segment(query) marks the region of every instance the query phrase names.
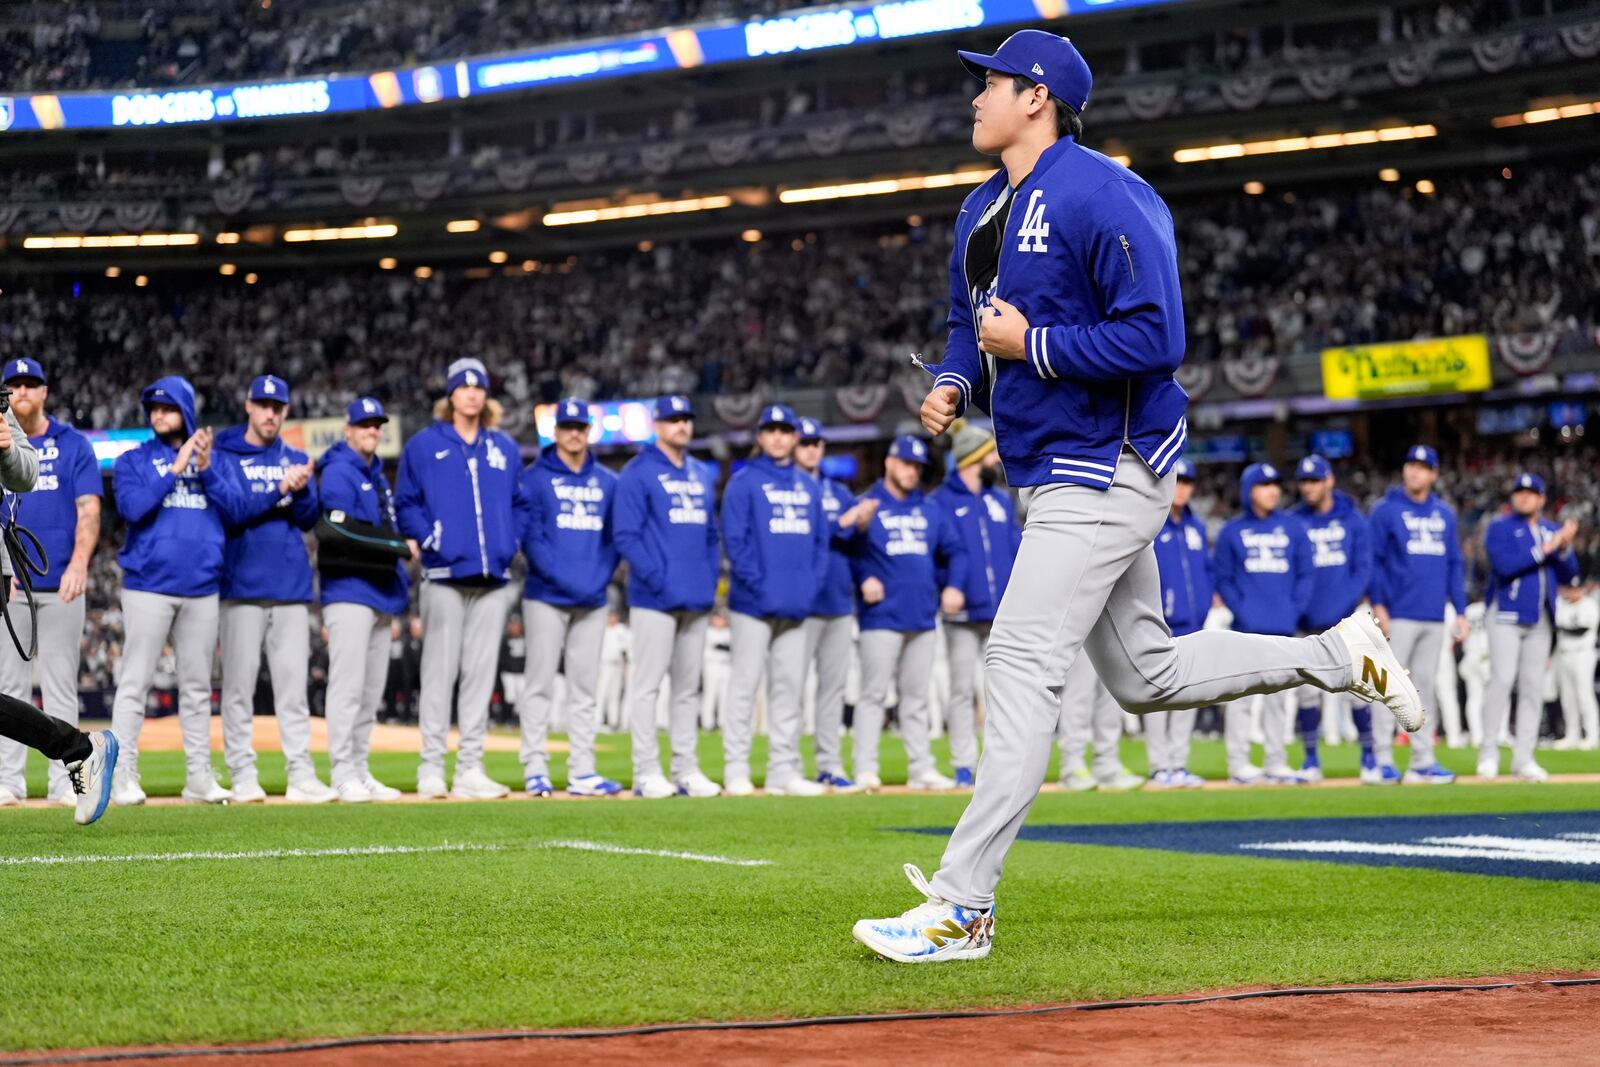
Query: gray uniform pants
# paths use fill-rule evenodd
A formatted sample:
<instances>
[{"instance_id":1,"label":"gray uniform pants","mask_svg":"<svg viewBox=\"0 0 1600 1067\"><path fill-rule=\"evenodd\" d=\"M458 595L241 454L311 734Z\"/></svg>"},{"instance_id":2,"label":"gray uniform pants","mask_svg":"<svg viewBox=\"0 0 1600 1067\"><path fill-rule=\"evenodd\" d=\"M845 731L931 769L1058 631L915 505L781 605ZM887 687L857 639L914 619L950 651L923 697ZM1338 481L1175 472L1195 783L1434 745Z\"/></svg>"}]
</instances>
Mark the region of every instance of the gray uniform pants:
<instances>
[{"instance_id":1,"label":"gray uniform pants","mask_svg":"<svg viewBox=\"0 0 1600 1067\"><path fill-rule=\"evenodd\" d=\"M1533 762L1542 712L1542 685L1545 666L1551 648L1552 628L1548 618L1542 613L1537 625L1525 626L1493 619L1488 624L1491 675L1484 699L1482 739L1479 756L1481 763L1493 759L1498 763L1499 739L1511 712L1512 688L1516 688L1516 705L1513 732L1512 773Z\"/></svg>"},{"instance_id":2,"label":"gray uniform pants","mask_svg":"<svg viewBox=\"0 0 1600 1067\"><path fill-rule=\"evenodd\" d=\"M842 775L844 770L840 740L842 731L845 688L851 661L854 632L854 617L850 615L835 616L812 616L805 621L805 664L815 664L817 675L814 718L814 749L817 772Z\"/></svg>"},{"instance_id":3,"label":"gray uniform pants","mask_svg":"<svg viewBox=\"0 0 1600 1067\"><path fill-rule=\"evenodd\" d=\"M706 633L709 623L709 612L664 612L642 608L631 608L632 664L626 701L629 707L635 784L644 776L662 774L656 723L658 697L663 680L670 672L671 690L668 716L672 779L677 780L700 770L696 749L701 677L704 665Z\"/></svg>"},{"instance_id":4,"label":"gray uniform pants","mask_svg":"<svg viewBox=\"0 0 1600 1067\"><path fill-rule=\"evenodd\" d=\"M726 781L750 777L750 758L756 700L764 674L767 682L768 765L766 786L785 785L805 773L799 744L803 728L802 700L806 662L806 638L803 620L758 617L729 612L731 665L722 728Z\"/></svg>"},{"instance_id":5,"label":"gray uniform pants","mask_svg":"<svg viewBox=\"0 0 1600 1067\"><path fill-rule=\"evenodd\" d=\"M879 743L885 720L885 707L890 681L894 680L898 696L898 719L911 778L935 769L931 747L928 691L936 649L936 630L921 631L866 630L860 634L861 688L853 729L856 773L860 776L879 776Z\"/></svg>"},{"instance_id":6,"label":"gray uniform pants","mask_svg":"<svg viewBox=\"0 0 1600 1067\"><path fill-rule=\"evenodd\" d=\"M1435 695L1442 644L1445 638L1445 625L1443 621L1390 618L1389 634L1391 649L1410 674L1424 707L1429 712L1428 720L1420 730L1410 735L1412 751L1410 766L1417 768L1431 766L1436 762L1435 747L1436 709ZM1375 758L1380 765L1393 763L1393 745L1396 723L1392 713L1381 701L1371 704Z\"/></svg>"},{"instance_id":7,"label":"gray uniform pants","mask_svg":"<svg viewBox=\"0 0 1600 1067\"><path fill-rule=\"evenodd\" d=\"M253 749L254 696L265 642L279 736L290 783L316 776L310 753L310 716L307 693L307 678L310 655L309 610L305 603L229 600L222 603L220 613L222 668L221 713L226 763L234 784L257 779L256 755Z\"/></svg>"},{"instance_id":8,"label":"gray uniform pants","mask_svg":"<svg viewBox=\"0 0 1600 1067\"><path fill-rule=\"evenodd\" d=\"M988 622L953 622L946 620L944 629L950 676L949 701L945 716L953 766L957 768L975 769L978 757L976 729L976 670L980 654L987 641L992 624Z\"/></svg>"},{"instance_id":9,"label":"gray uniform pants","mask_svg":"<svg viewBox=\"0 0 1600 1067\"><path fill-rule=\"evenodd\" d=\"M57 591L37 591L39 646L34 661L25 661L19 655L9 633L0 624L0 692L31 704L34 672L36 664L45 713L75 726L79 721L78 673L82 635L86 612L86 598L81 596L70 602L62 602ZM26 747L14 741L0 737L0 786L20 798L25 796ZM20 596L12 601L11 617L18 637L25 647L30 637L32 618ZM50 761L48 795L53 798L73 795L63 763Z\"/></svg>"},{"instance_id":10,"label":"gray uniform pants","mask_svg":"<svg viewBox=\"0 0 1600 1067\"><path fill-rule=\"evenodd\" d=\"M1068 671L1060 690L1060 718L1056 735L1062 754L1061 770L1063 778L1078 768L1087 768L1086 753L1092 739L1094 749L1093 772L1099 778L1109 778L1121 770L1120 743L1123 726L1121 708L1095 673L1094 667L1088 656L1079 656Z\"/></svg>"},{"instance_id":11,"label":"gray uniform pants","mask_svg":"<svg viewBox=\"0 0 1600 1067\"><path fill-rule=\"evenodd\" d=\"M1084 652L1117 702L1133 713L1193 708L1310 683L1331 691L1347 688L1353 680L1349 650L1336 634L1289 638L1206 630L1174 640L1165 624L1153 541L1167 518L1175 478L1159 478L1138 458L1124 453L1108 491L1057 482L1033 491L1018 558L992 631L986 658L986 728L976 790L948 845L932 887L942 898L973 908L991 907L1005 857L1042 783L1060 710L1060 691L1074 662Z\"/></svg>"},{"instance_id":12,"label":"gray uniform pants","mask_svg":"<svg viewBox=\"0 0 1600 1067\"><path fill-rule=\"evenodd\" d=\"M455 773L482 768L490 698L494 689L509 600L504 587L465 586L427 580L421 593L421 615L424 628L419 703L421 750L419 777L442 777L451 717L451 695L459 677L456 706L460 735Z\"/></svg>"},{"instance_id":13,"label":"gray uniform pants","mask_svg":"<svg viewBox=\"0 0 1600 1067\"><path fill-rule=\"evenodd\" d=\"M1150 773L1164 770L1176 771L1187 769L1191 740L1197 715L1196 708L1176 711L1151 713L1143 716Z\"/></svg>"},{"instance_id":14,"label":"gray uniform pants","mask_svg":"<svg viewBox=\"0 0 1600 1067\"><path fill-rule=\"evenodd\" d=\"M1555 659L1559 698L1565 722L1564 739L1594 743L1600 736L1600 704L1597 700L1595 685L1596 652L1593 646L1572 648L1557 647Z\"/></svg>"},{"instance_id":15,"label":"gray uniform pants","mask_svg":"<svg viewBox=\"0 0 1600 1067\"><path fill-rule=\"evenodd\" d=\"M1248 696L1225 703L1223 710L1225 746L1230 776L1238 774L1250 765L1251 727L1252 712L1256 701L1256 696ZM1278 699L1267 699L1261 703L1261 719L1263 739L1263 766L1269 770L1279 770L1287 765L1287 723L1284 704Z\"/></svg>"},{"instance_id":16,"label":"gray uniform pants","mask_svg":"<svg viewBox=\"0 0 1600 1067\"><path fill-rule=\"evenodd\" d=\"M569 741L568 780L594 775L598 704L596 696L602 648L608 616L607 606L583 608L560 607L525 597L521 603L527 649L524 683L518 697L517 712L521 726L521 759L526 777L549 774L547 740L553 705L554 683L558 665L563 664L566 683L566 716Z\"/></svg>"},{"instance_id":17,"label":"gray uniform pants","mask_svg":"<svg viewBox=\"0 0 1600 1067\"><path fill-rule=\"evenodd\" d=\"M349 781L363 781L370 775L369 758L371 734L382 699L388 671L391 648L391 616L359 603L339 602L324 604L321 617L329 635L329 662L325 714L327 725L332 784L336 788Z\"/></svg>"},{"instance_id":18,"label":"gray uniform pants","mask_svg":"<svg viewBox=\"0 0 1600 1067\"><path fill-rule=\"evenodd\" d=\"M217 594L199 597L184 597L124 589L121 598L125 634L120 675L113 703L113 730L120 744L119 769L137 771L137 741L143 725L150 686L164 644L170 631L177 667L180 723L186 757L186 772L191 782L200 782L212 774L210 756L211 675L217 640L219 601Z\"/></svg>"}]
</instances>

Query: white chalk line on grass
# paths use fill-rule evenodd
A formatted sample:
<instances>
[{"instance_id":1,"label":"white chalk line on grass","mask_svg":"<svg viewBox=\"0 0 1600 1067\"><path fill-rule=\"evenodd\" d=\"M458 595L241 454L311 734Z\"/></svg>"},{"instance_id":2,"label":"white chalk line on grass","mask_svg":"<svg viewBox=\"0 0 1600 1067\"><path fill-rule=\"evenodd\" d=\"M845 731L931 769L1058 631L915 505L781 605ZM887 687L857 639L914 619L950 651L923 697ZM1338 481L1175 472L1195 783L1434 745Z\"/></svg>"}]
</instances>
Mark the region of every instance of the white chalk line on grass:
<instances>
[{"instance_id":1,"label":"white chalk line on grass","mask_svg":"<svg viewBox=\"0 0 1600 1067\"><path fill-rule=\"evenodd\" d=\"M585 840L559 840L543 842L540 848L565 849L623 855L639 855L744 867L771 866L774 861L763 859L746 859L710 854L630 847Z\"/></svg>"},{"instance_id":2,"label":"white chalk line on grass","mask_svg":"<svg viewBox=\"0 0 1600 1067\"><path fill-rule=\"evenodd\" d=\"M504 851L506 846L490 844L444 844L433 846L369 846L319 849L272 849L231 852L203 851L110 855L75 855L0 857L0 866L49 865L110 863L209 861L226 861L294 858L357 857L458 852Z\"/></svg>"}]
</instances>

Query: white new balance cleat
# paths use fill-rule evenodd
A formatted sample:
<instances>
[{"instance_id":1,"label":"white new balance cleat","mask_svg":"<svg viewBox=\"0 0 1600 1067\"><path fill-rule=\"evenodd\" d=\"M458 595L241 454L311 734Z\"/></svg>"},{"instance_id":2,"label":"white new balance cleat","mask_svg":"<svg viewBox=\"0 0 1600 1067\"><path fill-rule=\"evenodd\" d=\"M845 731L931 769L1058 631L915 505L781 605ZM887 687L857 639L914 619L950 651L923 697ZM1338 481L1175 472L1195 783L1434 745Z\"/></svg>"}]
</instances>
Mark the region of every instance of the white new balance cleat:
<instances>
[{"instance_id":1,"label":"white new balance cleat","mask_svg":"<svg viewBox=\"0 0 1600 1067\"><path fill-rule=\"evenodd\" d=\"M441 773L431 773L419 776L417 784L417 794L420 799L442 799L448 797L449 793L446 787L444 778Z\"/></svg>"},{"instance_id":2,"label":"white new balance cleat","mask_svg":"<svg viewBox=\"0 0 1600 1067\"><path fill-rule=\"evenodd\" d=\"M380 802L390 802L399 800L404 796L400 790L382 783L369 773L360 781L373 801Z\"/></svg>"},{"instance_id":3,"label":"white new balance cleat","mask_svg":"<svg viewBox=\"0 0 1600 1067\"><path fill-rule=\"evenodd\" d=\"M238 804L264 803L267 795L255 777L243 777L235 779L230 789L233 795L232 802Z\"/></svg>"},{"instance_id":4,"label":"white new balance cleat","mask_svg":"<svg viewBox=\"0 0 1600 1067\"><path fill-rule=\"evenodd\" d=\"M715 797L723 791L719 785L697 770L681 777L676 782L678 794L693 798L702 798Z\"/></svg>"},{"instance_id":5,"label":"white new balance cleat","mask_svg":"<svg viewBox=\"0 0 1600 1067\"><path fill-rule=\"evenodd\" d=\"M766 785L766 790L769 795L804 797L813 797L828 794L829 788L820 783L797 775L785 781L776 783L770 782Z\"/></svg>"},{"instance_id":6,"label":"white new balance cleat","mask_svg":"<svg viewBox=\"0 0 1600 1067\"><path fill-rule=\"evenodd\" d=\"M341 799L338 792L315 777L309 777L292 779L287 786L286 798L289 802L311 804L322 804Z\"/></svg>"},{"instance_id":7,"label":"white new balance cleat","mask_svg":"<svg viewBox=\"0 0 1600 1067\"><path fill-rule=\"evenodd\" d=\"M66 765L75 798L75 822L80 825L91 825L104 814L111 800L113 774L117 759L119 747L115 734L108 730L103 730L91 735L92 753L80 762Z\"/></svg>"},{"instance_id":8,"label":"white new balance cleat","mask_svg":"<svg viewBox=\"0 0 1600 1067\"><path fill-rule=\"evenodd\" d=\"M915 888L927 898L926 902L894 918L860 920L852 927L852 935L859 942L885 958L902 963L921 963L981 959L989 954L994 930L994 909L978 910L963 907L939 898L917 866L907 863L903 869Z\"/></svg>"},{"instance_id":9,"label":"white new balance cleat","mask_svg":"<svg viewBox=\"0 0 1600 1067\"><path fill-rule=\"evenodd\" d=\"M953 790L956 782L951 778L947 777L935 770L930 769L913 776L907 782L908 788L915 791L924 791L943 792Z\"/></svg>"},{"instance_id":10,"label":"white new balance cleat","mask_svg":"<svg viewBox=\"0 0 1600 1067\"><path fill-rule=\"evenodd\" d=\"M450 793L451 797L458 799L499 799L509 796L511 790L506 786L489 778L481 768L472 768L465 771L458 770Z\"/></svg>"},{"instance_id":11,"label":"white new balance cleat","mask_svg":"<svg viewBox=\"0 0 1600 1067\"><path fill-rule=\"evenodd\" d=\"M1103 791L1118 792L1138 790L1146 784L1146 780L1142 777L1132 773L1124 767L1119 767L1116 771L1104 777L1095 776L1095 781L1098 788Z\"/></svg>"},{"instance_id":12,"label":"white new balance cleat","mask_svg":"<svg viewBox=\"0 0 1600 1067\"><path fill-rule=\"evenodd\" d=\"M1086 792L1095 790L1098 784L1093 776L1086 767L1077 767L1068 771L1064 771L1059 778L1059 784L1069 790L1076 792Z\"/></svg>"},{"instance_id":13,"label":"white new balance cleat","mask_svg":"<svg viewBox=\"0 0 1600 1067\"><path fill-rule=\"evenodd\" d=\"M1426 713L1417 690L1404 666L1395 655L1368 608L1362 607L1336 625L1333 630L1344 642L1350 652L1353 676L1349 691L1366 702L1382 702L1394 715L1400 728L1410 733L1420 729L1426 721Z\"/></svg>"},{"instance_id":14,"label":"white new balance cleat","mask_svg":"<svg viewBox=\"0 0 1600 1067\"><path fill-rule=\"evenodd\" d=\"M118 768L114 773L113 780L112 803L122 806L136 806L145 804L146 794L142 789L139 775L136 770Z\"/></svg>"},{"instance_id":15,"label":"white new balance cleat","mask_svg":"<svg viewBox=\"0 0 1600 1067\"><path fill-rule=\"evenodd\" d=\"M634 795L646 799L661 799L677 796L677 789L666 777L660 774L645 774L637 777L634 782L633 789Z\"/></svg>"},{"instance_id":16,"label":"white new balance cleat","mask_svg":"<svg viewBox=\"0 0 1600 1067\"><path fill-rule=\"evenodd\" d=\"M1520 782L1539 783L1548 782L1550 776L1547 770L1537 763L1530 761L1512 769L1513 779Z\"/></svg>"},{"instance_id":17,"label":"white new balance cleat","mask_svg":"<svg viewBox=\"0 0 1600 1067\"><path fill-rule=\"evenodd\" d=\"M882 789L881 778L877 773L867 773L858 773L855 783L859 792L874 793Z\"/></svg>"},{"instance_id":18,"label":"white new balance cleat","mask_svg":"<svg viewBox=\"0 0 1600 1067\"><path fill-rule=\"evenodd\" d=\"M207 774L202 777L189 780L181 792L182 799L189 803L200 804L225 804L231 801L232 797L231 791L221 786L212 775Z\"/></svg>"},{"instance_id":19,"label":"white new balance cleat","mask_svg":"<svg viewBox=\"0 0 1600 1067\"><path fill-rule=\"evenodd\" d=\"M347 779L339 784L336 788L338 799L341 804L370 803L374 798L360 779Z\"/></svg>"},{"instance_id":20,"label":"white new balance cleat","mask_svg":"<svg viewBox=\"0 0 1600 1067\"><path fill-rule=\"evenodd\" d=\"M749 796L754 794L755 787L749 775L736 775L726 777L726 784L723 790L728 796Z\"/></svg>"}]
</instances>

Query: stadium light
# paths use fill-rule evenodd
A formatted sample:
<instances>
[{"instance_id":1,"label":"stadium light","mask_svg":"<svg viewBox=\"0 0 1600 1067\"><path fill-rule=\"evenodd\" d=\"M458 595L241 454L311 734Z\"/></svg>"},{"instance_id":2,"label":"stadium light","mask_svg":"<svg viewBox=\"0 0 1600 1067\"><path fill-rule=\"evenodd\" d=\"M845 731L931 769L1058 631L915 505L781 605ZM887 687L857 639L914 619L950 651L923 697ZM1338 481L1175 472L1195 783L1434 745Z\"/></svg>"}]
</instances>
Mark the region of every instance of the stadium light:
<instances>
[{"instance_id":1,"label":"stadium light","mask_svg":"<svg viewBox=\"0 0 1600 1067\"><path fill-rule=\"evenodd\" d=\"M482 227L478 219L458 219L448 221L445 226L448 233L471 233L476 232Z\"/></svg>"},{"instance_id":2,"label":"stadium light","mask_svg":"<svg viewBox=\"0 0 1600 1067\"><path fill-rule=\"evenodd\" d=\"M284 231L283 238L284 242L296 243L359 239L381 239L395 237L398 233L398 225L392 224L373 224L344 227L329 227L294 229Z\"/></svg>"},{"instance_id":3,"label":"stadium light","mask_svg":"<svg viewBox=\"0 0 1600 1067\"><path fill-rule=\"evenodd\" d=\"M215 239L216 243L221 244L236 244L241 242L241 236L239 233L226 231L216 234Z\"/></svg>"},{"instance_id":4,"label":"stadium light","mask_svg":"<svg viewBox=\"0 0 1600 1067\"><path fill-rule=\"evenodd\" d=\"M219 266L219 273L224 276L231 276L235 274L237 269L236 265L232 263L224 263Z\"/></svg>"},{"instance_id":5,"label":"stadium light","mask_svg":"<svg viewBox=\"0 0 1600 1067\"><path fill-rule=\"evenodd\" d=\"M32 250L117 248L138 247L169 247L197 245L201 239L197 233L144 233L140 234L32 236L24 239L23 248Z\"/></svg>"},{"instance_id":6,"label":"stadium light","mask_svg":"<svg viewBox=\"0 0 1600 1067\"><path fill-rule=\"evenodd\" d=\"M508 253L502 250L491 251L488 257L489 261L494 264L504 264L509 258Z\"/></svg>"},{"instance_id":7,"label":"stadium light","mask_svg":"<svg viewBox=\"0 0 1600 1067\"><path fill-rule=\"evenodd\" d=\"M1526 111L1519 113L1495 117L1491 121L1492 127L1501 128L1526 124L1535 124L1600 114L1600 100L1587 102L1545 107Z\"/></svg>"},{"instance_id":8,"label":"stadium light","mask_svg":"<svg viewBox=\"0 0 1600 1067\"><path fill-rule=\"evenodd\" d=\"M1173 160L1179 164L1251 156L1364 145L1433 137L1437 135L1437 128L1429 123L1411 126L1399 126L1346 132L1282 138L1252 142L1223 144L1175 150Z\"/></svg>"},{"instance_id":9,"label":"stadium light","mask_svg":"<svg viewBox=\"0 0 1600 1067\"><path fill-rule=\"evenodd\" d=\"M671 201L656 201L599 207L550 211L541 218L543 225L551 227L586 224L598 222L725 209L733 204L733 198L724 194Z\"/></svg>"},{"instance_id":10,"label":"stadium light","mask_svg":"<svg viewBox=\"0 0 1600 1067\"><path fill-rule=\"evenodd\" d=\"M946 173L884 179L779 190L778 197L780 202L786 204L806 203L827 200L885 195L909 191L981 184L994 172L989 168L978 168Z\"/></svg>"}]
</instances>

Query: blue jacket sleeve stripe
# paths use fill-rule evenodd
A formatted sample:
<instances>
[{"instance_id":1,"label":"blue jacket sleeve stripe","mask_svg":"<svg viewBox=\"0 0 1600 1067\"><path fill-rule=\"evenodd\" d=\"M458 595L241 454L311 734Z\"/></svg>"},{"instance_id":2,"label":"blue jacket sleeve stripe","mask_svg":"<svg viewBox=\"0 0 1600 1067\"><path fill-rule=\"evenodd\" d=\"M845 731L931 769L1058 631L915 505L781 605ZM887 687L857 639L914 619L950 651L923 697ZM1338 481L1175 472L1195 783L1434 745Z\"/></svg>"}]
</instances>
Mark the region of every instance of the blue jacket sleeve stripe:
<instances>
[{"instance_id":1,"label":"blue jacket sleeve stripe","mask_svg":"<svg viewBox=\"0 0 1600 1067\"><path fill-rule=\"evenodd\" d=\"M971 386L967 379L958 374L951 371L944 371L937 376L934 383L935 387L946 386L955 386L961 395L958 406L958 415L964 412L970 401Z\"/></svg>"}]
</instances>

